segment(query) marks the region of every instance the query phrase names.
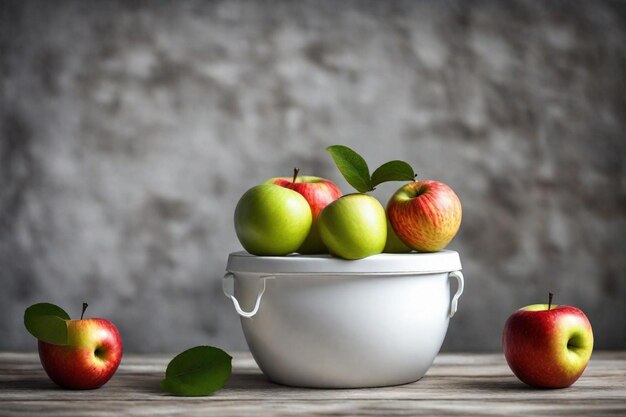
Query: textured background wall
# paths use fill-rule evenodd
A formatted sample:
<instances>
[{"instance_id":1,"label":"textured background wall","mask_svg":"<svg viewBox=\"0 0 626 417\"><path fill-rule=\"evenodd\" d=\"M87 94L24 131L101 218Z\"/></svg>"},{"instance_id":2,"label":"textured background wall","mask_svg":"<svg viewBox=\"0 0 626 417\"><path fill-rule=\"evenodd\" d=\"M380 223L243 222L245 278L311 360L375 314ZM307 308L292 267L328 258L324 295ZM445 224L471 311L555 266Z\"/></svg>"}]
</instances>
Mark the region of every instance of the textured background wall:
<instances>
[{"instance_id":1,"label":"textured background wall","mask_svg":"<svg viewBox=\"0 0 626 417\"><path fill-rule=\"evenodd\" d=\"M331 2L3 1L0 12L0 349L31 350L36 346L21 324L23 311L30 303L45 300L60 304L77 316L82 300L90 301L92 314L109 318L119 325L128 351L178 351L195 344L211 343L230 349L246 348L233 307L221 294L220 283L228 252L240 249L231 222L235 204L244 190L272 176L289 175L295 165L305 173L329 177L348 190L323 147L341 142L361 151L373 166L398 157L412 162L421 177L447 181L459 194L464 205L464 225L451 247L461 252L468 285L443 347L449 350L499 350L503 321L517 307L545 300L548 290L556 292L558 301L582 307L593 322L598 348L626 348L626 5L622 2ZM375 194L384 202L398 185L382 186Z\"/></svg>"}]
</instances>

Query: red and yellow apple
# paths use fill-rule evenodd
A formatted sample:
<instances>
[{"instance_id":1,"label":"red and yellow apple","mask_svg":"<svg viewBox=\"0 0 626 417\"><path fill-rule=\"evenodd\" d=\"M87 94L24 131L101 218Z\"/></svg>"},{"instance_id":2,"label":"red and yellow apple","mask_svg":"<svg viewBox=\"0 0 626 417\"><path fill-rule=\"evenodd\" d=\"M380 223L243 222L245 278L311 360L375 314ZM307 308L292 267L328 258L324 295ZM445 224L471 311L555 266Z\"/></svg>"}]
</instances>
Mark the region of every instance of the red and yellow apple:
<instances>
[{"instance_id":1,"label":"red and yellow apple","mask_svg":"<svg viewBox=\"0 0 626 417\"><path fill-rule=\"evenodd\" d=\"M68 345L55 345L39 340L38 345L39 354L42 365L49 377L58 385L64 388L75 389L95 389L106 383L116 371L120 363L123 351L121 337L115 325L107 320L99 318L89 318L91 319L68 320L67 324L68 336Z\"/></svg>"},{"instance_id":2,"label":"red and yellow apple","mask_svg":"<svg viewBox=\"0 0 626 417\"><path fill-rule=\"evenodd\" d=\"M44 369L48 375L55 383L64 388L75 389L92 389L100 387L110 379L117 369L120 363L123 351L121 337L115 325L107 320L99 318L82 319L88 305L84 302L81 318L77 320L71 320L69 315L62 309L54 304L46 303L37 303L27 308L24 315L24 324L28 331L38 339L39 356Z\"/></svg>"},{"instance_id":3,"label":"red and yellow apple","mask_svg":"<svg viewBox=\"0 0 626 417\"><path fill-rule=\"evenodd\" d=\"M392 228L401 241L412 249L422 252L436 252L446 247L456 234L461 224L462 210L460 200L454 191L447 185L441 182L430 180L421 180L406 184L396 191L387 204L387 213Z\"/></svg>"},{"instance_id":4,"label":"red and yellow apple","mask_svg":"<svg viewBox=\"0 0 626 417\"><path fill-rule=\"evenodd\" d=\"M583 373L590 359L593 348L593 334L591 325L587 317L580 309L570 306L553 306L549 303L530 305L514 312L508 319L504 327L502 341L505 358L514 374L523 382L534 387L551 388L563 388L572 385Z\"/></svg>"},{"instance_id":5,"label":"red and yellow apple","mask_svg":"<svg viewBox=\"0 0 626 417\"><path fill-rule=\"evenodd\" d=\"M266 183L275 184L295 191L302 195L309 204L312 214L312 224L308 235L303 243L296 251L303 254L317 254L328 253L328 250L322 241L319 231L318 218L323 209L342 195L341 191L337 185L331 181L323 178L312 176L298 176L298 169L294 169L294 175L292 178L286 177L279 177L270 179Z\"/></svg>"}]
</instances>

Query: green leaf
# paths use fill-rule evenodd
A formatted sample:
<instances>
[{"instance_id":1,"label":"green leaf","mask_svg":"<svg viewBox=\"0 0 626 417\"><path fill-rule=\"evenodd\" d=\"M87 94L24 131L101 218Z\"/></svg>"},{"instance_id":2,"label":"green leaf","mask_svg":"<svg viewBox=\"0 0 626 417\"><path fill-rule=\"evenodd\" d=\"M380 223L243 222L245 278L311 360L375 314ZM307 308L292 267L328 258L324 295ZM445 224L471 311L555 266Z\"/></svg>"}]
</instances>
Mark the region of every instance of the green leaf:
<instances>
[{"instance_id":1,"label":"green leaf","mask_svg":"<svg viewBox=\"0 0 626 417\"><path fill-rule=\"evenodd\" d=\"M161 388L169 393L180 396L206 396L222 388L229 379L232 369L232 357L221 349L209 346L198 346L180 353L167 366L165 379L161 381Z\"/></svg>"},{"instance_id":2,"label":"green leaf","mask_svg":"<svg viewBox=\"0 0 626 417\"><path fill-rule=\"evenodd\" d=\"M349 184L353 186L358 191L362 193L367 192L372 190L372 185L368 166L365 160L357 153L348 147L341 145L335 145L325 148L330 154L341 173Z\"/></svg>"},{"instance_id":3,"label":"green leaf","mask_svg":"<svg viewBox=\"0 0 626 417\"><path fill-rule=\"evenodd\" d=\"M374 187L384 182L393 181L414 181L415 175L413 168L406 162L398 160L394 160L386 163L377 168L372 175L372 186Z\"/></svg>"},{"instance_id":4,"label":"green leaf","mask_svg":"<svg viewBox=\"0 0 626 417\"><path fill-rule=\"evenodd\" d=\"M60 345L66 345L68 342L67 321L71 318L63 309L53 304L47 303L39 303L31 306L26 309L24 315L24 324L26 328L32 335L38 339L48 343Z\"/></svg>"}]
</instances>

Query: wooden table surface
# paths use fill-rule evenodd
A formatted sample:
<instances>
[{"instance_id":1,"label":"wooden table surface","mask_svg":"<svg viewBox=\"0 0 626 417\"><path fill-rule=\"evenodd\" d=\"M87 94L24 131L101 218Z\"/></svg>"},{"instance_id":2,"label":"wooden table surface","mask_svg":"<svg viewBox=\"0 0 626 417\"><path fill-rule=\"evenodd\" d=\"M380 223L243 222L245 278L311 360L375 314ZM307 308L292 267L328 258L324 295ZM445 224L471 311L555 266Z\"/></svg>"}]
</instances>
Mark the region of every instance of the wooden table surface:
<instances>
[{"instance_id":1,"label":"wooden table surface","mask_svg":"<svg viewBox=\"0 0 626 417\"><path fill-rule=\"evenodd\" d=\"M374 416L405 415L432 415L493 416L497 415L594 416L608 415L626 416L626 352L595 352L585 374L571 388L556 390L538 390L525 386L512 375L501 354L440 354L425 377L416 383L387 388L335 390L293 388L274 384L266 380L248 353L234 354L233 375L225 388L209 397L183 398L168 395L160 391L159 384L168 361L175 355L126 355L117 373L103 388L90 391L73 391L58 389L45 374L35 353L0 353L0 415L13 417L41 415L52 416L158 416L162 415L213 416L369 415Z\"/></svg>"}]
</instances>

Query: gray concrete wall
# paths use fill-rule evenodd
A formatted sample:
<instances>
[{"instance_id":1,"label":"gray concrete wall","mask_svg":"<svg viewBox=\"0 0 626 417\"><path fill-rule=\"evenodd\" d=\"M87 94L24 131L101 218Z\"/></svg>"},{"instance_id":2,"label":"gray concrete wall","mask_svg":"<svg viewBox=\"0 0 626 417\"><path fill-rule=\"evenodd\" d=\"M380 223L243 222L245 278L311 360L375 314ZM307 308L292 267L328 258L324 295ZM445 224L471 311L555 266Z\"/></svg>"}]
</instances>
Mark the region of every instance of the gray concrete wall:
<instances>
[{"instance_id":1,"label":"gray concrete wall","mask_svg":"<svg viewBox=\"0 0 626 417\"><path fill-rule=\"evenodd\" d=\"M89 301L92 314L109 318L120 326L127 351L178 351L196 344L215 344L232 350L246 347L233 307L221 294L220 283L228 253L240 249L232 225L232 212L241 193L267 178L290 174L293 167L337 181L345 192L349 191L323 148L340 142L361 151L373 166L395 158L412 162L421 177L443 180L457 190L464 207L463 225L451 248L460 251L468 284L444 346L446 350L499 350L501 329L509 313L524 305L544 301L549 290L556 293L556 302L580 306L592 320L598 349L626 348L626 5L622 2L333 1L276 2L208 1L3 1L0 9L0 350L32 350L36 346L21 324L24 308L37 301L52 301L78 316L82 300ZM399 184L382 186L375 194L384 202Z\"/></svg>"}]
</instances>

